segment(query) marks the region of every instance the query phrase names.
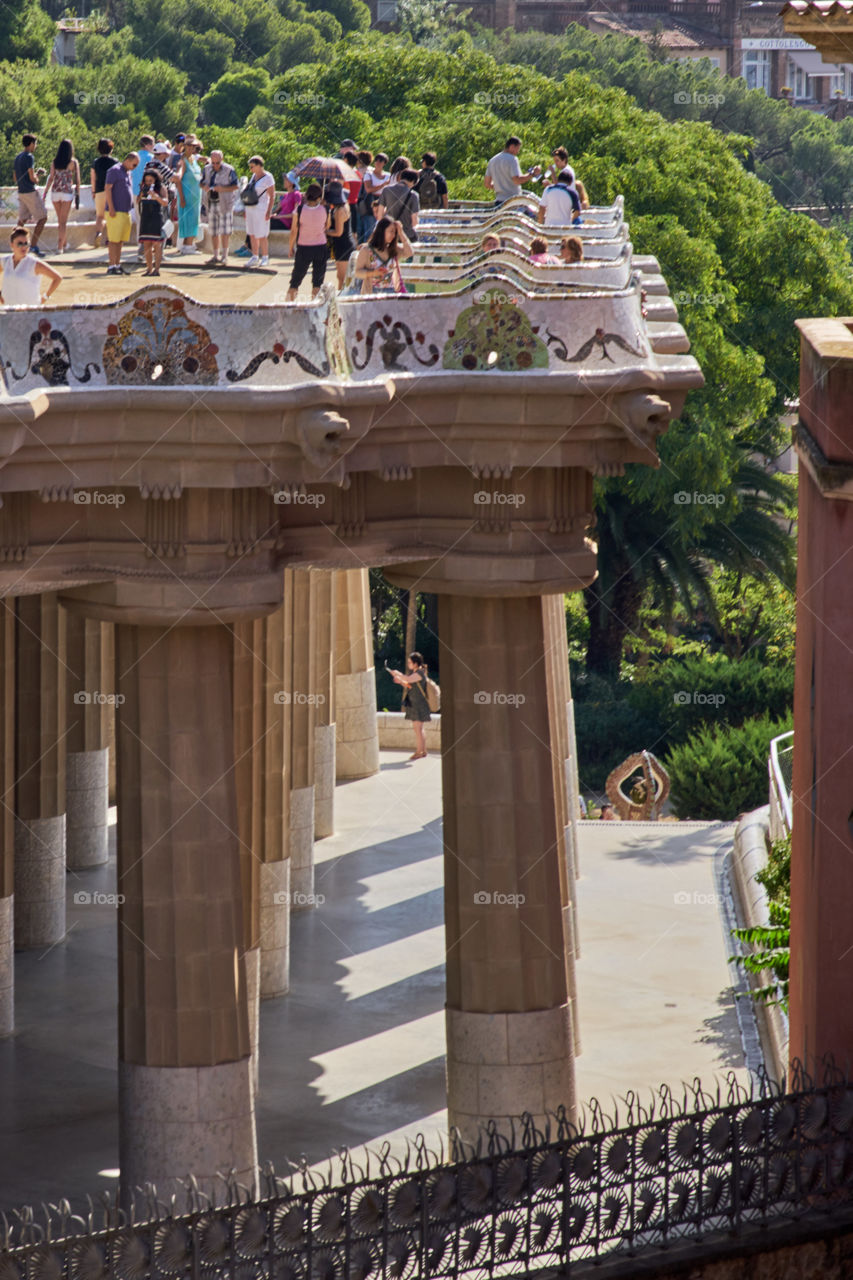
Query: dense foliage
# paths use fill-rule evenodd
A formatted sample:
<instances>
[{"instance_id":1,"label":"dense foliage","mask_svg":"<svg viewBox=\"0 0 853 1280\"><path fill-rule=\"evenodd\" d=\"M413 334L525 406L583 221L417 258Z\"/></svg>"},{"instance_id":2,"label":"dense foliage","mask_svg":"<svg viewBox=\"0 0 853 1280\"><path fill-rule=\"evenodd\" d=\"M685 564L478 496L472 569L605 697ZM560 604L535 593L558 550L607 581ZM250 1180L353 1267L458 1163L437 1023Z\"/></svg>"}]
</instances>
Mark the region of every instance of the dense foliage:
<instances>
[{"instance_id":1,"label":"dense foliage","mask_svg":"<svg viewBox=\"0 0 853 1280\"><path fill-rule=\"evenodd\" d=\"M673 811L678 818L731 820L766 803L768 786L767 763L771 739L792 729L791 715L777 721L766 715L748 720L738 727L704 725L669 753L667 764L671 781L671 798Z\"/></svg>"}]
</instances>

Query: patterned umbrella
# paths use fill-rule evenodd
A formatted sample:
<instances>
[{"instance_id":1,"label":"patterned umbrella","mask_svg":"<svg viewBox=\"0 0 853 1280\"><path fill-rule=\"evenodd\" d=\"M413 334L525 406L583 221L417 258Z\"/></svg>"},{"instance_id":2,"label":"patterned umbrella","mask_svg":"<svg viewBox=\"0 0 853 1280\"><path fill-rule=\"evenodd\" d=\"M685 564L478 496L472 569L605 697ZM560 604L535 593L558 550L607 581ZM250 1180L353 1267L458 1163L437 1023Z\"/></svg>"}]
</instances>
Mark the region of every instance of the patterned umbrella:
<instances>
[{"instance_id":1,"label":"patterned umbrella","mask_svg":"<svg viewBox=\"0 0 853 1280\"><path fill-rule=\"evenodd\" d=\"M336 180L346 183L353 181L360 182L360 175L351 166L341 159L334 157L311 157L297 164L293 172L301 180L313 179L325 183Z\"/></svg>"}]
</instances>

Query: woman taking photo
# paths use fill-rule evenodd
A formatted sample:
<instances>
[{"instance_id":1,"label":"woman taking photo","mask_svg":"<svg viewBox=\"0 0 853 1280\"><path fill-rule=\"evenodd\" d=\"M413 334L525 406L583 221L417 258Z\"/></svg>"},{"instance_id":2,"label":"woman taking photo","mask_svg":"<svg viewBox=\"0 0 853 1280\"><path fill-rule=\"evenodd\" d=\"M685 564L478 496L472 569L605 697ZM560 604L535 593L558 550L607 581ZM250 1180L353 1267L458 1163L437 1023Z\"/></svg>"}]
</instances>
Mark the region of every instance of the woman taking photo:
<instances>
[{"instance_id":1,"label":"woman taking photo","mask_svg":"<svg viewBox=\"0 0 853 1280\"><path fill-rule=\"evenodd\" d=\"M180 254L194 254L201 251L193 244L199 233L201 198L200 182L202 171L195 154L201 149L201 144L194 135L187 135L176 179L179 215L178 220L178 237L181 242L179 250Z\"/></svg>"},{"instance_id":2,"label":"woman taking photo","mask_svg":"<svg viewBox=\"0 0 853 1280\"><path fill-rule=\"evenodd\" d=\"M413 256L413 248L404 231L401 223L386 216L378 221L368 242L359 249L354 272L356 281L361 281L361 294L406 293L400 269L400 262Z\"/></svg>"},{"instance_id":3,"label":"woman taking photo","mask_svg":"<svg viewBox=\"0 0 853 1280\"><path fill-rule=\"evenodd\" d=\"M143 174L140 193L137 199L137 209L139 216L139 244L144 251L147 270L143 273L147 276L159 276L165 235L164 228L168 203L168 196L157 170L148 167Z\"/></svg>"},{"instance_id":4,"label":"woman taking photo","mask_svg":"<svg viewBox=\"0 0 853 1280\"><path fill-rule=\"evenodd\" d=\"M50 169L50 173L44 192L45 198L52 187L52 197L58 225L58 252L63 255L66 251L67 235L67 224L71 207L71 200L75 199L75 207L79 209L80 181L79 161L75 158L73 144L70 139L64 139L60 143Z\"/></svg>"},{"instance_id":5,"label":"woman taking photo","mask_svg":"<svg viewBox=\"0 0 853 1280\"><path fill-rule=\"evenodd\" d=\"M409 655L406 675L389 668L390 673L396 683L405 687L402 704L406 719L412 723L415 737L415 751L409 759L413 761L427 756L424 728L424 724L430 721L431 717L426 691L427 668L422 655L418 652L414 652Z\"/></svg>"},{"instance_id":6,"label":"woman taking photo","mask_svg":"<svg viewBox=\"0 0 853 1280\"><path fill-rule=\"evenodd\" d=\"M263 158L259 156L252 156L249 161L251 176L241 195L245 213L246 230L250 240L252 255L246 264L247 268L269 266L269 243L270 223L275 194L275 181L273 175L265 170Z\"/></svg>"}]
</instances>

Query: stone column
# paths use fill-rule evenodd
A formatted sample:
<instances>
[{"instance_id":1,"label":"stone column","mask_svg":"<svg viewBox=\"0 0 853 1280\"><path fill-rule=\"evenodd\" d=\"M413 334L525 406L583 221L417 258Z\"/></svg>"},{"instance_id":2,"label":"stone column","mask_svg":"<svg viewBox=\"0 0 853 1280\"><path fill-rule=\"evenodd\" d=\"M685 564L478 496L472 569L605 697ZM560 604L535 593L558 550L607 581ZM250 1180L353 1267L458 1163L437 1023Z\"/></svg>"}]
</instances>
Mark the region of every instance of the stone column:
<instances>
[{"instance_id":1,"label":"stone column","mask_svg":"<svg viewBox=\"0 0 853 1280\"><path fill-rule=\"evenodd\" d=\"M479 1125L493 1116L506 1131L511 1117L528 1110L540 1120L559 1105L574 1106L572 1023L565 950L559 825L546 678L542 658L547 644L540 597L488 598L442 594L438 605L441 642L446 941L447 945L447 1057L449 1121L467 1138L475 1139Z\"/></svg>"},{"instance_id":2,"label":"stone column","mask_svg":"<svg viewBox=\"0 0 853 1280\"><path fill-rule=\"evenodd\" d=\"M286 627L292 626L289 602L274 613L254 623L254 759L253 848L259 864L261 966L260 971L260 996L264 999L286 994L290 989L289 972L291 870L289 826L290 800L287 765L289 755L292 708L288 695L286 664L291 638L285 635Z\"/></svg>"},{"instance_id":3,"label":"stone column","mask_svg":"<svg viewBox=\"0 0 853 1280\"><path fill-rule=\"evenodd\" d=\"M65 936L65 802L66 672L64 663L65 617L55 594L20 596L16 602L17 687L16 692L16 740L14 920L15 947L19 950L53 946Z\"/></svg>"},{"instance_id":4,"label":"stone column","mask_svg":"<svg viewBox=\"0 0 853 1280\"><path fill-rule=\"evenodd\" d=\"M253 1084L256 1092L258 1081L259 1006L260 992L260 945L259 900L260 862L252 846L254 737L254 686L253 621L239 621L232 627L234 751L234 769L242 894L243 952L246 983Z\"/></svg>"},{"instance_id":5,"label":"stone column","mask_svg":"<svg viewBox=\"0 0 853 1280\"><path fill-rule=\"evenodd\" d=\"M0 1038L10 1035L14 1029L14 946L13 927L14 905L14 849L15 827L14 804L15 752L15 625L14 604L13 600L1 599L0 604L0 747L0 853Z\"/></svg>"},{"instance_id":6,"label":"stone column","mask_svg":"<svg viewBox=\"0 0 853 1280\"><path fill-rule=\"evenodd\" d=\"M134 1186L153 1181L166 1196L174 1179L194 1172L205 1190L213 1189L216 1172L234 1168L243 1182L255 1179L256 1153L247 996L243 951L244 929L235 777L231 631L225 626L141 626L119 623L116 628L116 663L121 703L118 716L118 892L124 897L119 908L119 1060L120 1160L125 1201Z\"/></svg>"},{"instance_id":7,"label":"stone column","mask_svg":"<svg viewBox=\"0 0 853 1280\"><path fill-rule=\"evenodd\" d=\"M115 696L106 665L103 633L109 629L109 624L86 618L81 613L64 611L66 631L66 681L68 687L66 781L66 866L74 872L108 862L109 712L114 709Z\"/></svg>"},{"instance_id":8,"label":"stone column","mask_svg":"<svg viewBox=\"0 0 853 1280\"><path fill-rule=\"evenodd\" d=\"M339 571L335 574L337 606L336 616L337 630L335 646L336 720L336 775L339 780L369 776L379 771L379 757L375 679L369 594L369 578L367 569Z\"/></svg>"},{"instance_id":9,"label":"stone column","mask_svg":"<svg viewBox=\"0 0 853 1280\"><path fill-rule=\"evenodd\" d=\"M315 773L314 834L316 840L334 834L334 804L336 769L335 679L334 671L337 602L336 597L335 572L327 570L310 570L314 583L315 611L314 634L315 650L314 667L316 683L315 696Z\"/></svg>"},{"instance_id":10,"label":"stone column","mask_svg":"<svg viewBox=\"0 0 853 1280\"><path fill-rule=\"evenodd\" d=\"M557 833L568 992L571 1003L574 1053L580 1053L579 1020L577 1010L577 990L575 964L577 957L577 909L575 888L574 845L570 805L571 801L569 781L570 753L568 703L569 671L563 595L546 595L541 598L545 646L544 655L544 669L547 686L548 708L557 820Z\"/></svg>"},{"instance_id":11,"label":"stone column","mask_svg":"<svg viewBox=\"0 0 853 1280\"><path fill-rule=\"evenodd\" d=\"M285 602L290 611L291 635L289 684L290 726L290 803L289 826L291 910L300 910L314 906L314 857L315 759L315 708L313 696L316 685L315 665L316 647L312 633L315 623L315 583L310 570L286 570L285 575Z\"/></svg>"}]
</instances>

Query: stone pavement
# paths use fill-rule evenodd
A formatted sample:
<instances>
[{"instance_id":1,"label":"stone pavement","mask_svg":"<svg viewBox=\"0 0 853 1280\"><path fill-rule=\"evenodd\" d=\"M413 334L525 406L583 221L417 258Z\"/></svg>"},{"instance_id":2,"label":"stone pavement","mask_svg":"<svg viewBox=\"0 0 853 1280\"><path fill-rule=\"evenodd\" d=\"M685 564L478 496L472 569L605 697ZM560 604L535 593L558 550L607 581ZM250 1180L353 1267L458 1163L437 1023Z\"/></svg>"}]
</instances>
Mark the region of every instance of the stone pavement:
<instances>
[{"instance_id":1,"label":"stone pavement","mask_svg":"<svg viewBox=\"0 0 853 1280\"><path fill-rule=\"evenodd\" d=\"M437 1144L444 1119L444 994L440 766L437 756L410 766L403 752L383 752L380 775L336 788L337 834L316 845L318 909L293 917L290 996L262 1004L258 1144L260 1157L282 1167L303 1153L317 1163L333 1148L390 1139L396 1143L421 1130ZM606 1106L612 1094L700 1077L705 1085L730 1067L746 1078L737 1023L728 989L728 945L719 910L717 870L734 828L730 824L584 824L581 829L579 1001L583 1052L577 1063L578 1099L597 1095ZM107 868L68 875L69 936L46 954L17 955L17 1034L0 1045L0 1209L67 1195L78 1208L85 1194L114 1185L117 1164L115 908L73 901L75 893L113 890L113 861Z\"/></svg>"}]
</instances>

